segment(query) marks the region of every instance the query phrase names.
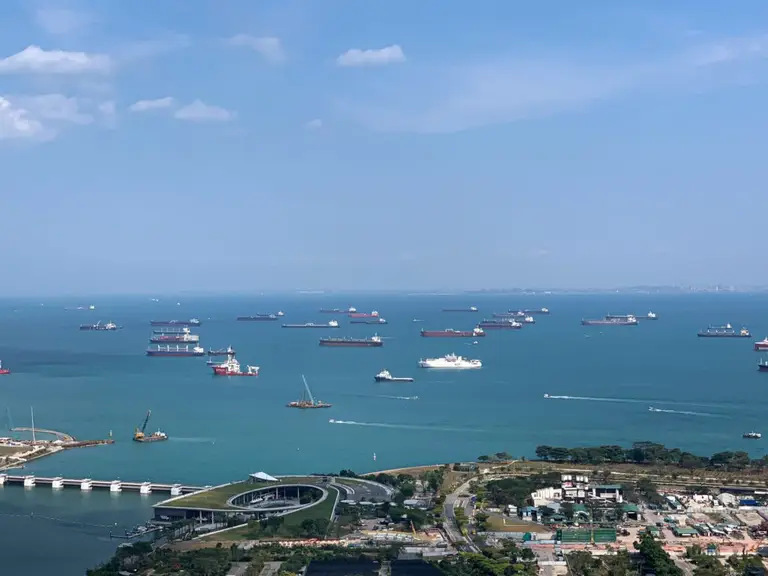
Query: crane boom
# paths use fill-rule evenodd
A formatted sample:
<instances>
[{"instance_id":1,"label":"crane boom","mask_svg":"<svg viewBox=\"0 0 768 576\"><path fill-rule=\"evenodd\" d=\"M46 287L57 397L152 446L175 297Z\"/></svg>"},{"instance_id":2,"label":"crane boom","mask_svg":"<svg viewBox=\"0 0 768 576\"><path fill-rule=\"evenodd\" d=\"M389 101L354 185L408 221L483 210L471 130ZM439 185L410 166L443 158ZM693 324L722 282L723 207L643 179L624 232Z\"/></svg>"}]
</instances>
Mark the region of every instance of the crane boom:
<instances>
[{"instance_id":1,"label":"crane boom","mask_svg":"<svg viewBox=\"0 0 768 576\"><path fill-rule=\"evenodd\" d=\"M310 401L314 406L315 402L315 401L309 388L305 377L302 374L302 377L307 394L309 397Z\"/></svg>"},{"instance_id":2,"label":"crane boom","mask_svg":"<svg viewBox=\"0 0 768 576\"><path fill-rule=\"evenodd\" d=\"M150 417L151 415L151 410L148 410L142 426L141 429L142 434L144 434Z\"/></svg>"}]
</instances>

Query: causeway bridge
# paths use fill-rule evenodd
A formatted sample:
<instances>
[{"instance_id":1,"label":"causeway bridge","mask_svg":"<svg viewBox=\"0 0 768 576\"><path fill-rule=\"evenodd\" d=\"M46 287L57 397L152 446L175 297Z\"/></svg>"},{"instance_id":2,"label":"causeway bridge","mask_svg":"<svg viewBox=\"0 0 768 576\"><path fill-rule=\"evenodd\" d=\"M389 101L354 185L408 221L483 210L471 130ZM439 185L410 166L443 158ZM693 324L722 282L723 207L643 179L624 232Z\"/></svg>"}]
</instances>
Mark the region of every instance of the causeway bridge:
<instances>
[{"instance_id":1,"label":"causeway bridge","mask_svg":"<svg viewBox=\"0 0 768 576\"><path fill-rule=\"evenodd\" d=\"M49 486L53 489L78 488L82 491L89 491L95 489L104 489L114 493L125 491L131 491L149 495L153 492L166 492L173 496L179 496L202 490L207 487L176 484L145 482L132 482L117 480L96 480L88 478L78 479L59 477L40 477L33 475L12 475L0 472L0 486L9 485L21 485L27 488L33 488L39 486Z\"/></svg>"}]
</instances>

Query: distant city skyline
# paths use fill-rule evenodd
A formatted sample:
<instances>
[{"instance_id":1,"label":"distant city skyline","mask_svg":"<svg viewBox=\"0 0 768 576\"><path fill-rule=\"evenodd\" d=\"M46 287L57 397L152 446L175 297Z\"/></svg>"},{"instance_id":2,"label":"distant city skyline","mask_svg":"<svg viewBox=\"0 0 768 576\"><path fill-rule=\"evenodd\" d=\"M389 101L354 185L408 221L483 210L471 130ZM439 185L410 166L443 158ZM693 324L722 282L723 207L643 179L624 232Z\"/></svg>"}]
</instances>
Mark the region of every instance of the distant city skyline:
<instances>
[{"instance_id":1,"label":"distant city skyline","mask_svg":"<svg viewBox=\"0 0 768 576\"><path fill-rule=\"evenodd\" d=\"M637 285L768 286L761 239L768 199L765 193L768 109L768 3L744 0L737 11L725 2L630 0L620 4L543 2L528 4L490 0L480 9L469 3L282 0L220 2L168 0L147 11L143 4L70 0L10 0L0 6L0 245L0 295L293 291L298 286L354 290L473 289L512 286L586 289Z\"/></svg>"}]
</instances>

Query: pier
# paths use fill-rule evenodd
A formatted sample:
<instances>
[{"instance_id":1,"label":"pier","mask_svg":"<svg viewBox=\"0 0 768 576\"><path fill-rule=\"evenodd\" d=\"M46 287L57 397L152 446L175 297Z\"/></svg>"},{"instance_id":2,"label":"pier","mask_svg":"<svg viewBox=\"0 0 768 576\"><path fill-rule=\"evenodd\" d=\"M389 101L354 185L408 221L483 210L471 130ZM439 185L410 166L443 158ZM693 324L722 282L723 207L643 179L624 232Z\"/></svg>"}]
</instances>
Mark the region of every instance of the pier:
<instances>
[{"instance_id":1,"label":"pier","mask_svg":"<svg viewBox=\"0 0 768 576\"><path fill-rule=\"evenodd\" d=\"M106 489L113 493L125 490L147 494L154 492L168 492L172 496L180 496L202 490L207 487L163 483L141 482L132 482L117 480L94 480L89 478L79 479L56 477L39 477L32 475L11 475L0 472L0 486L9 485L19 485L29 488L40 486L49 486L53 489L78 488L82 491L89 491L95 489Z\"/></svg>"},{"instance_id":2,"label":"pier","mask_svg":"<svg viewBox=\"0 0 768 576\"><path fill-rule=\"evenodd\" d=\"M54 436L59 440L63 442L73 442L77 439L71 435L61 432L53 430L33 427L15 427L10 429L11 431L16 432L24 432L41 433L50 435Z\"/></svg>"}]
</instances>

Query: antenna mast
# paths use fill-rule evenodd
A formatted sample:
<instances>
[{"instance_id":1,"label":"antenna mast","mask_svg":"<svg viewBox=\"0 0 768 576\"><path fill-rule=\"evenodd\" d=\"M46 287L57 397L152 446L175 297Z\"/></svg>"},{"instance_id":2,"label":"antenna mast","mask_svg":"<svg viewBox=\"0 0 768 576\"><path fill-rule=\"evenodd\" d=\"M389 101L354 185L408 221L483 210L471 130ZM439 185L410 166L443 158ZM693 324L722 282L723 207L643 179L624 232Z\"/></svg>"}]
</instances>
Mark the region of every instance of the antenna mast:
<instances>
[{"instance_id":1,"label":"antenna mast","mask_svg":"<svg viewBox=\"0 0 768 576\"><path fill-rule=\"evenodd\" d=\"M36 442L35 428L34 419L34 413L32 405L30 408L31 412L32 433L32 439L33 443Z\"/></svg>"}]
</instances>

